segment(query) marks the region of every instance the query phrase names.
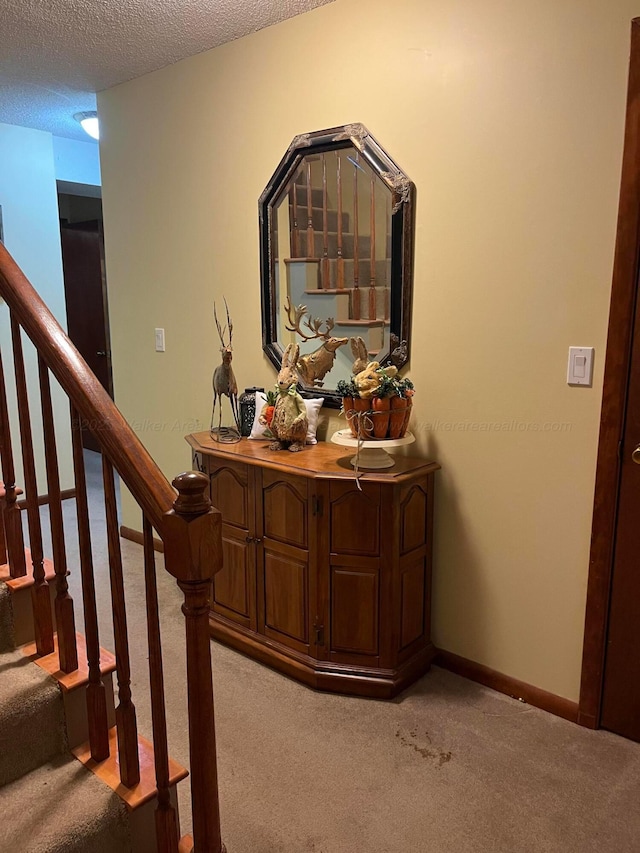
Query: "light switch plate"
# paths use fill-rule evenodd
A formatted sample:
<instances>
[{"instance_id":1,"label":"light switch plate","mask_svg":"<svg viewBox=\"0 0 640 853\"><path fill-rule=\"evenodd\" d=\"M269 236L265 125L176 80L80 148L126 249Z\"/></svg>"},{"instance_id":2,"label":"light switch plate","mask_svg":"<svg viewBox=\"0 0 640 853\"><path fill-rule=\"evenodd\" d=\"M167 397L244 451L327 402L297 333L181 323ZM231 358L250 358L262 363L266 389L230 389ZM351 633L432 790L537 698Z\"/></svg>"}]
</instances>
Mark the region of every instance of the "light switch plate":
<instances>
[{"instance_id":1,"label":"light switch plate","mask_svg":"<svg viewBox=\"0 0 640 853\"><path fill-rule=\"evenodd\" d=\"M572 385L592 387L594 347L569 347L569 353L567 375L567 384Z\"/></svg>"},{"instance_id":2,"label":"light switch plate","mask_svg":"<svg viewBox=\"0 0 640 853\"><path fill-rule=\"evenodd\" d=\"M165 352L165 330L162 328L155 328L155 352Z\"/></svg>"}]
</instances>

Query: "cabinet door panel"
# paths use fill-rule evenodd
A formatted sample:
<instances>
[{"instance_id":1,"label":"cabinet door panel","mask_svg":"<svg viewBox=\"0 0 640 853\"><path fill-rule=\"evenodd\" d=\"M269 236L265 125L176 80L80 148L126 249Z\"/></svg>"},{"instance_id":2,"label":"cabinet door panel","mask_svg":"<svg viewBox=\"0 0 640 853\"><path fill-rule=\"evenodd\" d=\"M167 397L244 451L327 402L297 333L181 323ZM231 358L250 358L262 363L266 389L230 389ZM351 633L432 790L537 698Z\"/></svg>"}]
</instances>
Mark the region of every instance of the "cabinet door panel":
<instances>
[{"instance_id":1,"label":"cabinet door panel","mask_svg":"<svg viewBox=\"0 0 640 853\"><path fill-rule=\"evenodd\" d=\"M255 627L255 559L254 550L255 546L244 541L244 534L240 538L232 526L223 525L223 567L216 575L213 582L213 609L247 626Z\"/></svg>"},{"instance_id":2,"label":"cabinet door panel","mask_svg":"<svg viewBox=\"0 0 640 853\"><path fill-rule=\"evenodd\" d=\"M264 534L267 538L302 548L308 548L307 498L308 487L305 479L288 475L284 479L282 474L263 470L263 490Z\"/></svg>"},{"instance_id":3,"label":"cabinet door panel","mask_svg":"<svg viewBox=\"0 0 640 853\"><path fill-rule=\"evenodd\" d=\"M331 592L330 651L335 652L348 652L372 655L377 655L379 647L378 618L379 579L377 570L361 571L352 568L332 566L331 573Z\"/></svg>"},{"instance_id":4,"label":"cabinet door panel","mask_svg":"<svg viewBox=\"0 0 640 853\"><path fill-rule=\"evenodd\" d=\"M251 516L248 483L249 472L246 465L230 462L221 464L210 474L210 484L211 498L213 505L221 511L224 522L249 530L253 530L253 520Z\"/></svg>"},{"instance_id":5,"label":"cabinet door panel","mask_svg":"<svg viewBox=\"0 0 640 853\"><path fill-rule=\"evenodd\" d=\"M351 554L362 556L378 556L380 549L380 487L374 484L365 484L362 491L358 490L352 480L347 483L332 481L330 489L330 548L332 553Z\"/></svg>"},{"instance_id":6,"label":"cabinet door panel","mask_svg":"<svg viewBox=\"0 0 640 853\"><path fill-rule=\"evenodd\" d=\"M404 491L401 497L400 512L401 525L400 532L400 553L403 554L422 546L426 543L427 531L427 495L424 489L419 485L413 485Z\"/></svg>"},{"instance_id":7,"label":"cabinet door panel","mask_svg":"<svg viewBox=\"0 0 640 853\"><path fill-rule=\"evenodd\" d=\"M304 643L308 643L308 580L307 563L281 553L269 550L265 546L264 573L265 595L265 627Z\"/></svg>"},{"instance_id":8,"label":"cabinet door panel","mask_svg":"<svg viewBox=\"0 0 640 853\"><path fill-rule=\"evenodd\" d=\"M424 632L426 561L421 559L401 572L401 650L422 636Z\"/></svg>"}]
</instances>

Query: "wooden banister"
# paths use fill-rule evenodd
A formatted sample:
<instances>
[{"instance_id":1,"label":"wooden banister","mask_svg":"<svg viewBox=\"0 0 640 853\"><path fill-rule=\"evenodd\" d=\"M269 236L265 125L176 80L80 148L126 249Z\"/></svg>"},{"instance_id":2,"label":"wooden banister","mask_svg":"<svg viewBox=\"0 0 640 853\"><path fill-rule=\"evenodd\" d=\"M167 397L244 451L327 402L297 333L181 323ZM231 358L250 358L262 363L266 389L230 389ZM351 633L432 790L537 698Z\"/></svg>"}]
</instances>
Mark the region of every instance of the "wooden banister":
<instances>
[{"instance_id":1,"label":"wooden banister","mask_svg":"<svg viewBox=\"0 0 640 853\"><path fill-rule=\"evenodd\" d=\"M170 509L176 494L154 461L35 290L2 244L0 242L0 293L9 306L18 323L22 327L69 398L82 419L97 434L101 445L122 479L155 528L160 533L163 514Z\"/></svg>"},{"instance_id":2,"label":"wooden banister","mask_svg":"<svg viewBox=\"0 0 640 853\"><path fill-rule=\"evenodd\" d=\"M165 521L165 568L176 578L185 598L183 608L186 629L188 702L193 811L193 833L196 853L223 853L225 849L221 839L217 777L213 693L211 669L209 622L211 583L214 575L222 566L221 514L212 508L207 493L209 485L208 477L201 473L191 472L180 475L172 482L179 494L172 511L167 514Z\"/></svg>"},{"instance_id":3,"label":"wooden banister","mask_svg":"<svg viewBox=\"0 0 640 853\"><path fill-rule=\"evenodd\" d=\"M77 668L69 638L73 630L73 611L66 580L67 568L49 374L54 376L70 401L73 462L76 486L76 510L88 670L87 703L90 751L95 762L105 761L110 751L105 686L101 675L96 596L81 428L86 424L99 442L102 452L106 526L119 699L115 714L121 785L132 788L140 778L136 716L132 699L123 571L119 540L114 471L118 473L143 512L145 585L148 622L150 685L158 798L156 848L163 853L178 850L178 823L170 789L157 594L154 571L152 525L164 542L166 570L175 577L184 595L183 611L185 618L194 849L197 853L223 853L219 814L209 627L210 593L213 576L222 568L222 515L209 504L207 476L193 472L180 474L171 486L21 270L0 243L0 296L8 305L10 313L22 453L33 569L34 617L38 655L44 654L53 643L50 599L43 567L42 542L26 373L22 350L22 332L33 342L37 352L57 588L56 604L62 669ZM4 515L7 549L13 572L24 573L24 545L15 483L9 417L0 355L0 458L5 482L0 493L0 512Z\"/></svg>"}]
</instances>

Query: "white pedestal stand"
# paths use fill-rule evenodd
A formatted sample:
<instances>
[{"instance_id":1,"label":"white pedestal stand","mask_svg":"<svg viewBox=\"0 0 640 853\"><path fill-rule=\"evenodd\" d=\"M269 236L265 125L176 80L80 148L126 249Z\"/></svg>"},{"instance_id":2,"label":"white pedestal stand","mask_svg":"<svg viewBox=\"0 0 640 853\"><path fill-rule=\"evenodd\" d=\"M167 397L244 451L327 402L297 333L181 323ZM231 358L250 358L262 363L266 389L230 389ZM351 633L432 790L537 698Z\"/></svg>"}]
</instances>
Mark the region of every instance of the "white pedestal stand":
<instances>
[{"instance_id":1,"label":"white pedestal stand","mask_svg":"<svg viewBox=\"0 0 640 853\"><path fill-rule=\"evenodd\" d=\"M343 429L334 433L331 438L331 442L343 446L356 449L360 447L359 453L351 459L352 466L362 469L382 469L392 467L396 462L387 450L413 443L416 438L408 431L403 438L395 439L367 440L359 440L352 435L350 429Z\"/></svg>"}]
</instances>

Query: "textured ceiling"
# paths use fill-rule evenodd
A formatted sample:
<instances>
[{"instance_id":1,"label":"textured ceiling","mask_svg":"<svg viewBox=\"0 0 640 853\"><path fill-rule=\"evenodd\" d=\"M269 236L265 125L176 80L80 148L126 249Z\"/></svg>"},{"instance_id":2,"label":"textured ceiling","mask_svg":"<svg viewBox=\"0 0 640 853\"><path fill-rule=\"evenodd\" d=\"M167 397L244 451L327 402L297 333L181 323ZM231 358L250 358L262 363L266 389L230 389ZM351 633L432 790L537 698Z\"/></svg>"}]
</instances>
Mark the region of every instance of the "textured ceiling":
<instances>
[{"instance_id":1,"label":"textured ceiling","mask_svg":"<svg viewBox=\"0 0 640 853\"><path fill-rule=\"evenodd\" d=\"M0 122L44 130L59 136L90 140L73 119L74 112L95 109L95 93L325 4L333 0L0 0Z\"/></svg>"}]
</instances>

